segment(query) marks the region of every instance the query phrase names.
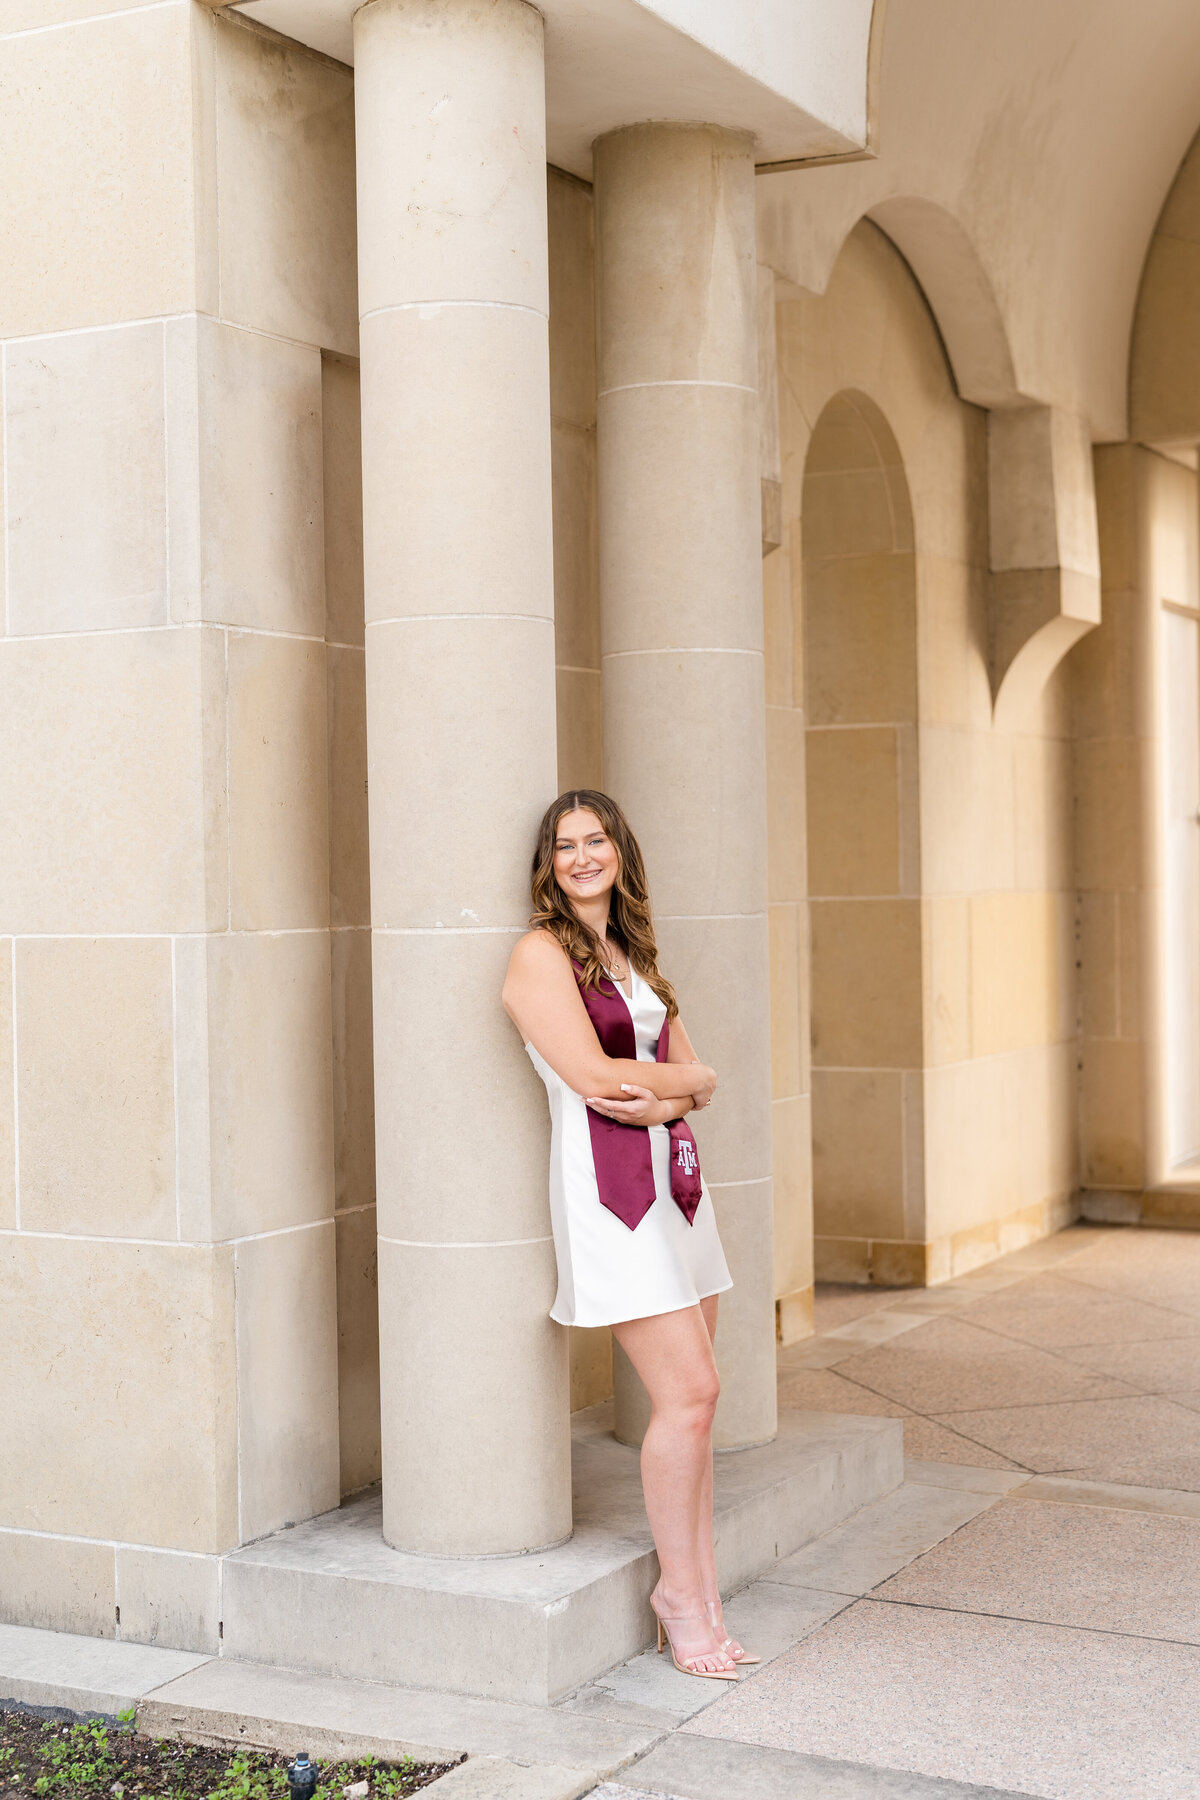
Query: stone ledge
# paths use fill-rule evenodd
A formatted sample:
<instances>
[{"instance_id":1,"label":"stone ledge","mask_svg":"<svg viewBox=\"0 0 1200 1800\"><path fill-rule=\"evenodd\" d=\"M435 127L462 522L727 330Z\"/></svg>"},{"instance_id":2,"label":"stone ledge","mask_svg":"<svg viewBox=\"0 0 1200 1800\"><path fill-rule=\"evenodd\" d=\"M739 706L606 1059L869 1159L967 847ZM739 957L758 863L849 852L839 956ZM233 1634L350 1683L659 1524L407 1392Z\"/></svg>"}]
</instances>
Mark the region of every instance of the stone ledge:
<instances>
[{"instance_id":1,"label":"stone ledge","mask_svg":"<svg viewBox=\"0 0 1200 1800\"><path fill-rule=\"evenodd\" d=\"M224 1559L224 1651L229 1658L352 1679L547 1705L633 1655L650 1641L652 1622L647 1599L657 1570L641 1498L637 1453L614 1441L607 1407L575 1415L575 1533L567 1544L528 1556L482 1560L422 1559L392 1550L382 1542L379 1493L357 1498L338 1510L269 1537ZM903 1473L902 1429L896 1420L785 1411L773 1444L717 1457L715 1509L721 1587L732 1592L900 1483Z\"/></svg>"},{"instance_id":2,"label":"stone ledge","mask_svg":"<svg viewBox=\"0 0 1200 1800\"><path fill-rule=\"evenodd\" d=\"M0 1624L0 1698L26 1706L113 1717L131 1708L146 1694L202 1666L208 1659L206 1655L30 1627Z\"/></svg>"}]
</instances>

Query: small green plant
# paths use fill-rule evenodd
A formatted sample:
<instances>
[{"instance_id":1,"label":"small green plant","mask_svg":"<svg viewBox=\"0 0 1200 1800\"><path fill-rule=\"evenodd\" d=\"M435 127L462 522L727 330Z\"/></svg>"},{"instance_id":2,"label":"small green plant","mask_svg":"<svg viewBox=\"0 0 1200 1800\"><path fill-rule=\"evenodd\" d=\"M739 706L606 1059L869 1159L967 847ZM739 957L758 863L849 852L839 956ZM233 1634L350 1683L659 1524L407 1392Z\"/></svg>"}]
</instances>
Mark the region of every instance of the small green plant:
<instances>
[{"instance_id":1,"label":"small green plant","mask_svg":"<svg viewBox=\"0 0 1200 1800\"><path fill-rule=\"evenodd\" d=\"M16 1708L0 1711L0 1794L19 1800L90 1800L287 1800L286 1757L266 1752L226 1750L143 1736L136 1731L132 1708L115 1721L94 1718L69 1724L44 1720ZM367 1780L369 1800L407 1800L443 1772L448 1765L420 1764L407 1757L387 1765L371 1757L324 1766L313 1800L342 1800L344 1788Z\"/></svg>"},{"instance_id":2,"label":"small green plant","mask_svg":"<svg viewBox=\"0 0 1200 1800\"><path fill-rule=\"evenodd\" d=\"M264 1766L264 1758L239 1753L234 1755L219 1785L212 1791L207 1800L277 1800L281 1796L286 1800L288 1785L286 1772L278 1766Z\"/></svg>"},{"instance_id":3,"label":"small green plant","mask_svg":"<svg viewBox=\"0 0 1200 1800\"><path fill-rule=\"evenodd\" d=\"M75 1793L110 1787L120 1776L122 1765L112 1754L109 1742L109 1728L103 1721L92 1719L71 1726L58 1726L48 1721L43 1727L45 1738L44 1772L34 1780L33 1792L40 1797Z\"/></svg>"}]
</instances>

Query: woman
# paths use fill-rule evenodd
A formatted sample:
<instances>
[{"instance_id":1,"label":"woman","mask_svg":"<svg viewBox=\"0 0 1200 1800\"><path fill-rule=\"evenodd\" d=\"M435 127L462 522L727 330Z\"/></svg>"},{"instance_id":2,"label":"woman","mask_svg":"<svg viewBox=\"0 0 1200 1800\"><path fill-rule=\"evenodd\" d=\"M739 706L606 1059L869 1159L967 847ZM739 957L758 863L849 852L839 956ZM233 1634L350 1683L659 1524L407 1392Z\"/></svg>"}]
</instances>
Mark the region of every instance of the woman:
<instances>
[{"instance_id":1,"label":"woman","mask_svg":"<svg viewBox=\"0 0 1200 1800\"><path fill-rule=\"evenodd\" d=\"M563 1325L609 1326L646 1386L652 1407L640 1458L646 1507L661 1567L651 1604L681 1672L734 1681L738 1662L756 1662L725 1632L713 1548L711 1431L719 1384L713 1350L718 1294L732 1285L685 1114L712 1104L715 1073L697 1060L680 1019L673 989L660 973L641 851L619 807L603 793L581 790L560 796L541 820L533 862L531 931L513 949L502 998L547 1089L552 1117L551 1208L560 1284L550 1316Z\"/></svg>"}]
</instances>

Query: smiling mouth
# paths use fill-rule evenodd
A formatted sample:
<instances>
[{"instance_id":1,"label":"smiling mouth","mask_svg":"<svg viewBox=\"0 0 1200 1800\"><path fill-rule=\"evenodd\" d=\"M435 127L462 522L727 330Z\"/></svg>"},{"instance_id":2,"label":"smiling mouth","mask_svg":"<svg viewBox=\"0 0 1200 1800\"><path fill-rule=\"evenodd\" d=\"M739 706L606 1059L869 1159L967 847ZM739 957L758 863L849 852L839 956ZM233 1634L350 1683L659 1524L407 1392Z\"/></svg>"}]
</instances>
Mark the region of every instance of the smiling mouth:
<instances>
[{"instance_id":1,"label":"smiling mouth","mask_svg":"<svg viewBox=\"0 0 1200 1800\"><path fill-rule=\"evenodd\" d=\"M577 882L587 882L596 879L601 875L602 871L598 869L581 872L576 872L571 878Z\"/></svg>"}]
</instances>

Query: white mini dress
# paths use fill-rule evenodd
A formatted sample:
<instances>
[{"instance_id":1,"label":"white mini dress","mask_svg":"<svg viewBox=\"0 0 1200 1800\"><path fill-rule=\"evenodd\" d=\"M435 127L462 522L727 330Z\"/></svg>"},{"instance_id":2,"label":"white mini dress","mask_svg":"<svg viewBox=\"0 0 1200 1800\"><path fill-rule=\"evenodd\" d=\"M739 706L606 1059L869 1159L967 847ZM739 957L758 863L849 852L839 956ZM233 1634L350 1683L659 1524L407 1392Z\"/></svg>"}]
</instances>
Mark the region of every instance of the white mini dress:
<instances>
[{"instance_id":1,"label":"white mini dress","mask_svg":"<svg viewBox=\"0 0 1200 1800\"><path fill-rule=\"evenodd\" d=\"M558 1291L549 1316L561 1324L592 1327L679 1310L732 1286L707 1185L690 1226L672 1198L670 1183L670 1137L666 1125L649 1127L656 1199L634 1230L600 1203L586 1103L551 1068L528 1042L525 1047L547 1090L552 1123L550 1162L550 1206L558 1270ZM616 985L631 1013L638 1060L653 1063L666 1012L663 1002L636 971L632 971L632 998Z\"/></svg>"}]
</instances>

